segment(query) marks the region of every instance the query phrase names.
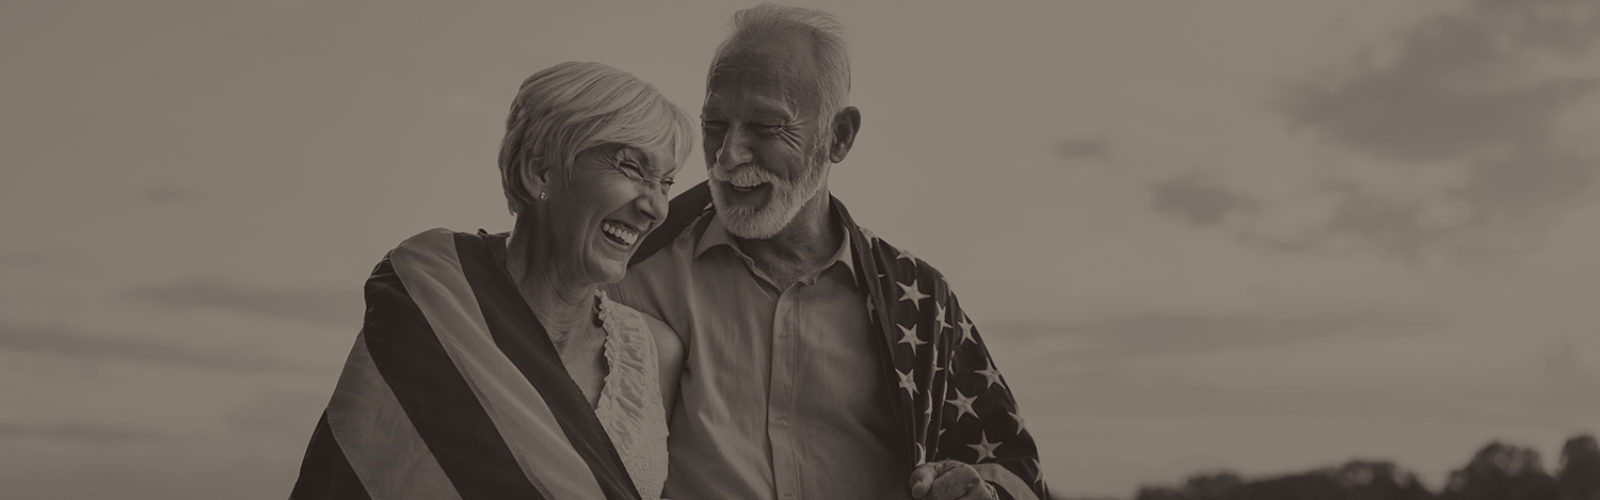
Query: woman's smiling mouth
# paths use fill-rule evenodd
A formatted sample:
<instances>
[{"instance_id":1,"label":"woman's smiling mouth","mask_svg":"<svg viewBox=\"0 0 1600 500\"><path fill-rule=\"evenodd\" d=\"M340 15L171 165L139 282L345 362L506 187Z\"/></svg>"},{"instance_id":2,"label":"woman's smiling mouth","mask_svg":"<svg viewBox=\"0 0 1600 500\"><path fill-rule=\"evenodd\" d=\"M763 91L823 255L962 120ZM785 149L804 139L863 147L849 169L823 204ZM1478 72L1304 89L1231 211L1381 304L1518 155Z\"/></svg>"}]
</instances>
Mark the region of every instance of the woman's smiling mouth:
<instances>
[{"instance_id":1,"label":"woman's smiling mouth","mask_svg":"<svg viewBox=\"0 0 1600 500\"><path fill-rule=\"evenodd\" d=\"M610 221L602 221L601 227L603 233L607 239L622 246L629 247L633 246L639 236L639 232L626 224Z\"/></svg>"}]
</instances>

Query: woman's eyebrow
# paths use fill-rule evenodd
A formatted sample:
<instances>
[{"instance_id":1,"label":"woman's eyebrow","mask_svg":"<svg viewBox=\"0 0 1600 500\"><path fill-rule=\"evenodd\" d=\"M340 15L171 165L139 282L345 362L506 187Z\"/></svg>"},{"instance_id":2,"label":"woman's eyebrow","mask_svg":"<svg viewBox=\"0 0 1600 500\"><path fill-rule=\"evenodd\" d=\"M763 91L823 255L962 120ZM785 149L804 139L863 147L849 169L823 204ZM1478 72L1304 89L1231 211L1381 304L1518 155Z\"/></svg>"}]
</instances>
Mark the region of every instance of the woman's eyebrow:
<instances>
[{"instance_id":1,"label":"woman's eyebrow","mask_svg":"<svg viewBox=\"0 0 1600 500\"><path fill-rule=\"evenodd\" d=\"M665 157L658 158L638 148L630 146L621 146L613 156L614 161L632 160L639 164L640 169L650 173L665 173L669 171L665 166L668 162L658 160L665 160Z\"/></svg>"},{"instance_id":2,"label":"woman's eyebrow","mask_svg":"<svg viewBox=\"0 0 1600 500\"><path fill-rule=\"evenodd\" d=\"M610 156L612 160L616 162L620 162L624 160L633 160L637 162L641 162L639 157L644 156L635 148L626 145L618 147Z\"/></svg>"},{"instance_id":3,"label":"woman's eyebrow","mask_svg":"<svg viewBox=\"0 0 1600 500\"><path fill-rule=\"evenodd\" d=\"M643 167L647 170L654 174L660 174L664 175L669 174L671 170L672 160L664 155L654 155L641 151L638 153L643 159Z\"/></svg>"}]
</instances>

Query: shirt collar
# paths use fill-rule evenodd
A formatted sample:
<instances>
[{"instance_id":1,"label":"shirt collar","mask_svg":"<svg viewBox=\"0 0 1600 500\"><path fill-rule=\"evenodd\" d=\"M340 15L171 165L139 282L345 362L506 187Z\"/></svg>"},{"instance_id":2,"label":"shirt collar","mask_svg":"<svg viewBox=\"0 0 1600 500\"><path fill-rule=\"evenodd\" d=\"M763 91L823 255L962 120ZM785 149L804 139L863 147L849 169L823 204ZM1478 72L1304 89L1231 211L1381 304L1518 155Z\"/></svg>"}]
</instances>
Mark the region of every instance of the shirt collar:
<instances>
[{"instance_id":1,"label":"shirt collar","mask_svg":"<svg viewBox=\"0 0 1600 500\"><path fill-rule=\"evenodd\" d=\"M738 247L733 238L714 211L706 220L700 232L696 244L694 256L697 260L706 252L712 248L725 245L731 251L745 260L750 260ZM854 267L853 249L850 236L846 234L829 263L818 275L834 266L842 263L855 285L861 286L860 278Z\"/></svg>"}]
</instances>

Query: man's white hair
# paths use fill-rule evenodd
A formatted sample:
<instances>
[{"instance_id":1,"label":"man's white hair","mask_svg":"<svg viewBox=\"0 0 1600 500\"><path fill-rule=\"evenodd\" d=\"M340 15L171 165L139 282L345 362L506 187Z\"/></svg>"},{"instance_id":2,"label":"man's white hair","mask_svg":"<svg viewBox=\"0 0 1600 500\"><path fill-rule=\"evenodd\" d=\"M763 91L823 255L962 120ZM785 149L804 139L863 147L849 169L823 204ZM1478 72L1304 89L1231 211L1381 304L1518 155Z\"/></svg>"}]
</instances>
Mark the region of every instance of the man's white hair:
<instances>
[{"instance_id":1,"label":"man's white hair","mask_svg":"<svg viewBox=\"0 0 1600 500\"><path fill-rule=\"evenodd\" d=\"M683 165L693 150L695 122L689 115L666 99L657 89L629 73L596 62L564 62L535 73L525 80L511 106L498 161L506 198L511 212L519 215L534 203L534 195L527 192L525 180L541 169L554 169L563 172L570 167L578 154L589 148L605 144L620 144L648 152L663 152L666 160L677 162L667 168Z\"/></svg>"},{"instance_id":2,"label":"man's white hair","mask_svg":"<svg viewBox=\"0 0 1600 500\"><path fill-rule=\"evenodd\" d=\"M786 6L767 3L735 12L733 19L733 32L717 47L712 66L747 43L776 39L797 34L808 36L814 50L817 73L815 82L820 95L822 125L827 128L837 113L847 107L851 81L849 58L842 25L831 14L814 9Z\"/></svg>"}]
</instances>

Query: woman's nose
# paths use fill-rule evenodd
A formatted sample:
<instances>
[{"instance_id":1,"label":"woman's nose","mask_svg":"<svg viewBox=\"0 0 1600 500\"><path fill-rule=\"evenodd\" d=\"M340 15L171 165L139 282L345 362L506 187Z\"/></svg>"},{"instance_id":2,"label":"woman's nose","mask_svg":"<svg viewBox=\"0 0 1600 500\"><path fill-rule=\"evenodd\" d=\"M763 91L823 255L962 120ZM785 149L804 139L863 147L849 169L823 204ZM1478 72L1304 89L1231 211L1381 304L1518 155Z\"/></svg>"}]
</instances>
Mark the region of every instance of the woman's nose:
<instances>
[{"instance_id":1,"label":"woman's nose","mask_svg":"<svg viewBox=\"0 0 1600 500\"><path fill-rule=\"evenodd\" d=\"M669 203L665 189L659 189L652 187L643 195L636 199L636 208L652 222L656 222L662 220L665 216L668 210Z\"/></svg>"}]
</instances>

